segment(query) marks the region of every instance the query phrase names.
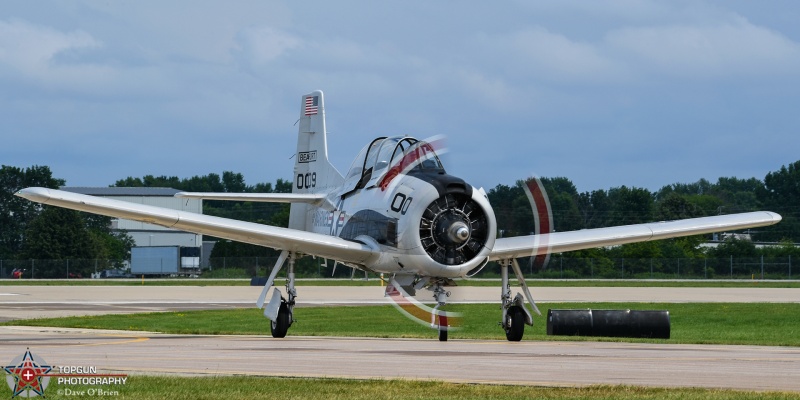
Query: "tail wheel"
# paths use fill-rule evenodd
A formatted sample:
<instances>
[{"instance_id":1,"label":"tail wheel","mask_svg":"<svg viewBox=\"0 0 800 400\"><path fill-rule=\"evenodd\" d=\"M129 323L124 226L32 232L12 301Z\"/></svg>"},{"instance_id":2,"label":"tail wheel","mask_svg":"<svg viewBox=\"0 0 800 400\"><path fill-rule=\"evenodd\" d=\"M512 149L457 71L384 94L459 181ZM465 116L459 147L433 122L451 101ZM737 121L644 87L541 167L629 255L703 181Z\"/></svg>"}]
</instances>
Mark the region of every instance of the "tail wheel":
<instances>
[{"instance_id":1,"label":"tail wheel","mask_svg":"<svg viewBox=\"0 0 800 400\"><path fill-rule=\"evenodd\" d=\"M441 264L448 265L459 265L472 259L478 254L485 244L488 236L488 227L486 215L481 207L465 194L451 193L437 199L427 207L420 222L420 236L423 247L430 257Z\"/></svg>"},{"instance_id":2,"label":"tail wheel","mask_svg":"<svg viewBox=\"0 0 800 400\"><path fill-rule=\"evenodd\" d=\"M274 338L284 338L288 331L291 321L289 309L286 302L281 302L276 320L271 322L271 333Z\"/></svg>"},{"instance_id":3,"label":"tail wheel","mask_svg":"<svg viewBox=\"0 0 800 400\"><path fill-rule=\"evenodd\" d=\"M521 341L524 332L525 314L520 306L513 306L508 309L506 316L505 327L506 336L508 341Z\"/></svg>"}]
</instances>

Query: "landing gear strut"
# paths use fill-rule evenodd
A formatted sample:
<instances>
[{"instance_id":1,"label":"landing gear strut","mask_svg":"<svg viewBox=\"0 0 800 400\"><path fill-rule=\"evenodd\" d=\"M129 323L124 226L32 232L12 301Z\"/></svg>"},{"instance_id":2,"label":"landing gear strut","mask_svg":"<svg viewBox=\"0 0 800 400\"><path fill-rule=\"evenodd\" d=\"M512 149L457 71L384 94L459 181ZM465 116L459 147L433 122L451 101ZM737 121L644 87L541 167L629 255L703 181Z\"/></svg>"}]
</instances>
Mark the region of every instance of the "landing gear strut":
<instances>
[{"instance_id":1,"label":"landing gear strut","mask_svg":"<svg viewBox=\"0 0 800 400\"><path fill-rule=\"evenodd\" d=\"M446 316L442 316L437 312L439 308L445 306L450 293L444 289L443 284L444 282L437 280L431 287L435 299L437 304L433 309L431 313L431 328L438 328L439 338L440 341L448 341L448 330L449 326Z\"/></svg>"},{"instance_id":2,"label":"landing gear strut","mask_svg":"<svg viewBox=\"0 0 800 400\"><path fill-rule=\"evenodd\" d=\"M277 288L274 289L271 300L264 309L264 314L271 322L270 327L271 333L274 338L281 338L285 337L290 327L294 321L293 316L293 309L295 305L296 296L294 267L295 265L296 254L284 250L279 257L264 287L257 303L258 308L263 308L266 298L267 291L272 287L274 280L283 264L288 258L287 284L286 282L287 299L283 297L281 291Z\"/></svg>"},{"instance_id":3,"label":"landing gear strut","mask_svg":"<svg viewBox=\"0 0 800 400\"><path fill-rule=\"evenodd\" d=\"M446 286L455 286L455 282L446 278L417 277L412 275L395 275L390 278L385 291L385 295L399 311L413 321L422 325L436 330L440 341L447 341L450 331L457 329L460 325L461 319L461 313L441 310L446 305L450 292L446 291ZM420 302L413 297L422 287L432 292L436 305L432 308Z\"/></svg>"},{"instance_id":4,"label":"landing gear strut","mask_svg":"<svg viewBox=\"0 0 800 400\"><path fill-rule=\"evenodd\" d=\"M536 313L542 315L533 300L529 290L516 260L500 260L501 274L501 290L502 318L500 324L504 330L508 341L521 341L524 333L524 324L532 326L533 322L532 316L525 306L523 296L518 293L512 300L508 271L509 267L513 268L514 272L527 299Z\"/></svg>"},{"instance_id":5,"label":"landing gear strut","mask_svg":"<svg viewBox=\"0 0 800 400\"><path fill-rule=\"evenodd\" d=\"M288 266L286 287L288 300L281 298L281 302L278 311L276 319L271 322L271 333L274 338L281 338L285 337L289 328L294 321L293 318L293 308L295 304L296 293L295 284L295 276L294 271L295 257L295 253L290 253L288 257Z\"/></svg>"}]
</instances>

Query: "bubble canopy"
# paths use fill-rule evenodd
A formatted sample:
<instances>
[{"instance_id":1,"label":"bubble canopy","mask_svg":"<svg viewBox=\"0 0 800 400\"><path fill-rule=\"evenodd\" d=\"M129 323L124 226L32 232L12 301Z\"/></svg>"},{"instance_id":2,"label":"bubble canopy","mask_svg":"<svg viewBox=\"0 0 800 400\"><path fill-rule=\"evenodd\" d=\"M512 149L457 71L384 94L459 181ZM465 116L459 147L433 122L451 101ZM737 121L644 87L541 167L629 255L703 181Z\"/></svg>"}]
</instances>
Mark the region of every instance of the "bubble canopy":
<instances>
[{"instance_id":1,"label":"bubble canopy","mask_svg":"<svg viewBox=\"0 0 800 400\"><path fill-rule=\"evenodd\" d=\"M404 172L427 171L444 171L443 167L431 144L408 136L396 136L394 137L381 137L374 140L362 149L352 164L346 176L346 186L350 186L354 189L365 187L367 183L375 180L385 174L389 168L400 169ZM352 180L354 184L350 185Z\"/></svg>"}]
</instances>

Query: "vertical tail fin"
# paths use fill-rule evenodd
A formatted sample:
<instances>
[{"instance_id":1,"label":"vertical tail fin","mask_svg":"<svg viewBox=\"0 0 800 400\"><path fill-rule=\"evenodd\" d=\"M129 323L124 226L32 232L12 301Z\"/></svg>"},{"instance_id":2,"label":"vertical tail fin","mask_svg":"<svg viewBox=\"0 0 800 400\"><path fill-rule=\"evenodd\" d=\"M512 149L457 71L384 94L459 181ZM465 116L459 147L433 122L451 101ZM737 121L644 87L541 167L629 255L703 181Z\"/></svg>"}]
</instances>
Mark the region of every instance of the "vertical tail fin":
<instances>
[{"instance_id":1,"label":"vertical tail fin","mask_svg":"<svg viewBox=\"0 0 800 400\"><path fill-rule=\"evenodd\" d=\"M324 99L322 91L318 90L302 96L297 146L297 153L295 157L293 193L314 193L325 192L342 185L344 181L343 177L328 160ZM294 229L313 230L310 222L314 207L306 204L295 203L291 206L289 227Z\"/></svg>"}]
</instances>

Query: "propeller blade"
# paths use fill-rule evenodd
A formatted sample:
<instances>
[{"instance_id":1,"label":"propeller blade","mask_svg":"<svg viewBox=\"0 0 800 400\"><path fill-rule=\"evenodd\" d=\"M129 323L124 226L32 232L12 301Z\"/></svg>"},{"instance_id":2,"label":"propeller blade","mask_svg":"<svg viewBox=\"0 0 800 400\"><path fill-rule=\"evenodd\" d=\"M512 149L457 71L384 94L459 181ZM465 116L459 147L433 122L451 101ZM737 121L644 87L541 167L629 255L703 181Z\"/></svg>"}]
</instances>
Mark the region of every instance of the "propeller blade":
<instances>
[{"instance_id":1,"label":"propeller blade","mask_svg":"<svg viewBox=\"0 0 800 400\"><path fill-rule=\"evenodd\" d=\"M550 258L550 247L547 241L547 235L543 235L553 231L553 219L552 210L546 190L539 177L534 177L527 180L523 188L529 200L535 223L534 230L536 242L531 256L534 257L533 262L543 269L548 265Z\"/></svg>"}]
</instances>

